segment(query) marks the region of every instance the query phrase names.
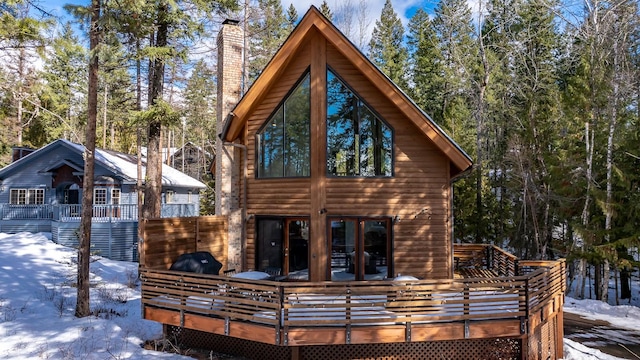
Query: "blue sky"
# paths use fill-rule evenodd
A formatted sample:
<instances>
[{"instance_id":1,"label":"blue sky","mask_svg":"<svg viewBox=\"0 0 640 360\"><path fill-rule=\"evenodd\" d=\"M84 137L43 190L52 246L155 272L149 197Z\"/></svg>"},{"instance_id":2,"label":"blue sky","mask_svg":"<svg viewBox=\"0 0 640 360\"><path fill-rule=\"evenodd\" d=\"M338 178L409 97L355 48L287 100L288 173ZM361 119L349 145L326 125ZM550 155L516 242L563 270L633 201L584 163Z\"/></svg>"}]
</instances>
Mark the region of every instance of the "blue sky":
<instances>
[{"instance_id":1,"label":"blue sky","mask_svg":"<svg viewBox=\"0 0 640 360\"><path fill-rule=\"evenodd\" d=\"M406 25L406 21L414 14L417 8L422 7L429 9L433 9L438 0L391 0L395 10ZM39 3L42 8L57 16L65 17L66 13L63 8L64 5L69 3L82 4L88 4L90 0L44 0ZM320 6L323 0L282 0L283 8L287 9L292 2L301 16L308 10L311 5ZM367 7L369 11L370 19L373 22L379 18L385 0L366 0ZM340 4L344 3L344 0L326 0L330 8L334 9L338 8ZM358 4L360 0L350 0L354 5Z\"/></svg>"},{"instance_id":2,"label":"blue sky","mask_svg":"<svg viewBox=\"0 0 640 360\"><path fill-rule=\"evenodd\" d=\"M407 21L415 12L420 7L428 9L433 9L437 3L437 0L392 0L391 2L396 12L406 26ZM299 15L303 15L312 4L319 8L323 0L282 0L283 7L287 9L292 2L298 11ZM370 16L369 20L373 23L380 17L381 11L386 0L366 0L367 8ZM332 11L338 8L340 4L344 3L344 0L327 0L327 3ZM351 0L351 3L356 7L360 0Z\"/></svg>"}]
</instances>

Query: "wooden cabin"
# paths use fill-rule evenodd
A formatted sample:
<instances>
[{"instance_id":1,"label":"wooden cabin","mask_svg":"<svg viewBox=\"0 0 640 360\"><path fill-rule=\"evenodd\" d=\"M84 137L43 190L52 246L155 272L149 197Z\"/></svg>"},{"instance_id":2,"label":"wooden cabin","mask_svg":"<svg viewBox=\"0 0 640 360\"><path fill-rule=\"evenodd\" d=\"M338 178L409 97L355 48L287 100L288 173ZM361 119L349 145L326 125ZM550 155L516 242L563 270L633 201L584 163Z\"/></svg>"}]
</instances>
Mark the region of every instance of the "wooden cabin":
<instances>
[{"instance_id":1,"label":"wooden cabin","mask_svg":"<svg viewBox=\"0 0 640 360\"><path fill-rule=\"evenodd\" d=\"M470 157L350 42L328 19L312 7L250 88L241 96L242 29L233 21L225 21L218 38L218 113L219 139L216 150L216 217L193 218L189 223L167 220L147 221L141 270L143 317L166 324L165 335L190 346L214 348L252 358L269 359L385 358L394 359L433 358L555 359L562 357L562 306L564 286L564 262L522 262L497 247L453 245L452 183L473 165ZM220 275L194 274L167 270L180 252L210 250L224 265Z\"/></svg>"},{"instance_id":2,"label":"wooden cabin","mask_svg":"<svg viewBox=\"0 0 640 360\"><path fill-rule=\"evenodd\" d=\"M454 179L470 167L472 162L469 156L329 22L312 8L304 18L248 91L228 114L223 111L218 118L228 118L221 129L220 158L216 164L227 168L217 172L218 201L223 207L219 214L243 211L242 228L231 228L230 233L245 234L245 238L237 240L242 258L234 266L247 269L281 268L282 274L313 280L391 278L398 274L406 274L426 279L453 279L452 226L452 184ZM240 91L229 86L218 98L229 99L228 92ZM225 53L224 62L233 62L233 57ZM234 151L235 159L223 157Z\"/></svg>"}]
</instances>

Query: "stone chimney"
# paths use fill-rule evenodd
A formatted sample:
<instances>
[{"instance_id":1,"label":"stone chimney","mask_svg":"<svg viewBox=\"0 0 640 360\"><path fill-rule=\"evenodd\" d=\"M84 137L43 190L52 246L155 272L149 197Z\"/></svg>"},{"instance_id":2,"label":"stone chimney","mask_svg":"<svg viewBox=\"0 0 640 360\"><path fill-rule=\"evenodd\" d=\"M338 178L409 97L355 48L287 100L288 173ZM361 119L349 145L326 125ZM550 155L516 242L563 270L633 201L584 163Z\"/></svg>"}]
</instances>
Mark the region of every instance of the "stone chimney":
<instances>
[{"instance_id":1,"label":"stone chimney","mask_svg":"<svg viewBox=\"0 0 640 360\"><path fill-rule=\"evenodd\" d=\"M227 269L247 270L242 268L242 244L244 233L241 204L239 199L240 187L240 170L242 159L242 147L225 144L220 137L230 112L240 100L243 76L243 56L244 34L237 20L225 20L217 38L218 59L217 74L217 93L216 156L215 207L215 214L221 216L228 216L228 242Z\"/></svg>"}]
</instances>

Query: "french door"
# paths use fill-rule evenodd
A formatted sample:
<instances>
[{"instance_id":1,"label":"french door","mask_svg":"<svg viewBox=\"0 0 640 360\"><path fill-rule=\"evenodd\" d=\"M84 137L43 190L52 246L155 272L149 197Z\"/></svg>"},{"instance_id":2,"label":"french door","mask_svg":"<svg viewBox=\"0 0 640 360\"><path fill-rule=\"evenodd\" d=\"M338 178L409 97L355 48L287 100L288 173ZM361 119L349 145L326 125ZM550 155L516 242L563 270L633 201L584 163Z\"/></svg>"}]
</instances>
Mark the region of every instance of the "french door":
<instances>
[{"instance_id":1,"label":"french door","mask_svg":"<svg viewBox=\"0 0 640 360\"><path fill-rule=\"evenodd\" d=\"M329 267L332 280L357 280L380 279L391 276L392 271L390 262L391 256L391 218L337 217L329 217L330 263Z\"/></svg>"},{"instance_id":2,"label":"french door","mask_svg":"<svg viewBox=\"0 0 640 360\"><path fill-rule=\"evenodd\" d=\"M257 222L256 235L257 243L256 266L258 270L267 272L273 275L283 275L294 276L299 279L308 279L308 259L309 222L308 218L300 217L257 217Z\"/></svg>"}]
</instances>

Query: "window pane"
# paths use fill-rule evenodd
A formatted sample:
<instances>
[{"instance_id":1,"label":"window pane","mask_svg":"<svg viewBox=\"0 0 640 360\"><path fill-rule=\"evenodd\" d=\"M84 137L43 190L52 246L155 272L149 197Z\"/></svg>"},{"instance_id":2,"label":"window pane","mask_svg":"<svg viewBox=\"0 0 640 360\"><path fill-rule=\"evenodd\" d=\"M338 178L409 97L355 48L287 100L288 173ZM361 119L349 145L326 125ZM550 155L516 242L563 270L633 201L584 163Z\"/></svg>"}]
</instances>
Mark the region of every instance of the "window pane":
<instances>
[{"instance_id":1,"label":"window pane","mask_svg":"<svg viewBox=\"0 0 640 360\"><path fill-rule=\"evenodd\" d=\"M260 137L261 153L259 173L260 177L283 177L284 149L283 150L284 135L284 123L283 108L281 107L274 115L271 121L265 127Z\"/></svg>"},{"instance_id":2,"label":"window pane","mask_svg":"<svg viewBox=\"0 0 640 360\"><path fill-rule=\"evenodd\" d=\"M112 193L111 202L113 205L119 205L120 203L120 189L112 189Z\"/></svg>"},{"instance_id":3,"label":"window pane","mask_svg":"<svg viewBox=\"0 0 640 360\"><path fill-rule=\"evenodd\" d=\"M28 189L27 192L26 204L43 204L44 202L44 189Z\"/></svg>"},{"instance_id":4,"label":"window pane","mask_svg":"<svg viewBox=\"0 0 640 360\"><path fill-rule=\"evenodd\" d=\"M392 176L392 151L393 145L392 136L392 132L389 126L388 126L383 122L381 120L377 119L379 125L379 129L380 135L377 140L380 160L380 169L377 175L388 176Z\"/></svg>"},{"instance_id":5,"label":"window pane","mask_svg":"<svg viewBox=\"0 0 640 360\"><path fill-rule=\"evenodd\" d=\"M273 177L292 177L309 176L310 172L310 101L309 76L308 73L280 106L258 135L259 156L258 161L258 177L268 178Z\"/></svg>"},{"instance_id":6,"label":"window pane","mask_svg":"<svg viewBox=\"0 0 640 360\"><path fill-rule=\"evenodd\" d=\"M376 119L369 109L362 104L359 110L360 115L360 168L361 172L360 175L365 176L373 176L377 175L375 169L376 158L375 153L375 139L376 131L375 127Z\"/></svg>"},{"instance_id":7,"label":"window pane","mask_svg":"<svg viewBox=\"0 0 640 360\"><path fill-rule=\"evenodd\" d=\"M284 105L285 112L284 116L285 124L285 145L286 149L285 162L285 176L293 177L298 176L309 176L310 160L310 136L309 132L310 120L310 106L309 77L307 76L299 85L286 101Z\"/></svg>"},{"instance_id":8,"label":"window pane","mask_svg":"<svg viewBox=\"0 0 640 360\"><path fill-rule=\"evenodd\" d=\"M348 88L329 70L327 76L327 173L336 176L392 176L392 136L391 129L380 119Z\"/></svg>"},{"instance_id":9,"label":"window pane","mask_svg":"<svg viewBox=\"0 0 640 360\"><path fill-rule=\"evenodd\" d=\"M332 280L351 280L355 279L355 261L356 239L356 220L337 220L335 221L330 221L331 231L331 276Z\"/></svg>"},{"instance_id":10,"label":"window pane","mask_svg":"<svg viewBox=\"0 0 640 360\"><path fill-rule=\"evenodd\" d=\"M366 260L365 267L365 273L373 274L374 273L387 273L387 260L388 256L387 252L388 246L388 226L389 222L386 220L366 220L364 223L364 248Z\"/></svg>"},{"instance_id":11,"label":"window pane","mask_svg":"<svg viewBox=\"0 0 640 360\"><path fill-rule=\"evenodd\" d=\"M19 189L11 189L10 192L10 204L19 204Z\"/></svg>"},{"instance_id":12,"label":"window pane","mask_svg":"<svg viewBox=\"0 0 640 360\"><path fill-rule=\"evenodd\" d=\"M353 95L335 75L328 71L327 77L327 170L329 174L341 176L350 176L357 175L355 156L356 156L357 106L357 100Z\"/></svg>"}]
</instances>

